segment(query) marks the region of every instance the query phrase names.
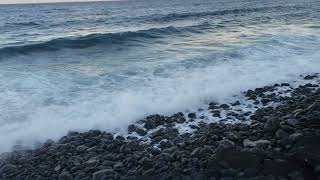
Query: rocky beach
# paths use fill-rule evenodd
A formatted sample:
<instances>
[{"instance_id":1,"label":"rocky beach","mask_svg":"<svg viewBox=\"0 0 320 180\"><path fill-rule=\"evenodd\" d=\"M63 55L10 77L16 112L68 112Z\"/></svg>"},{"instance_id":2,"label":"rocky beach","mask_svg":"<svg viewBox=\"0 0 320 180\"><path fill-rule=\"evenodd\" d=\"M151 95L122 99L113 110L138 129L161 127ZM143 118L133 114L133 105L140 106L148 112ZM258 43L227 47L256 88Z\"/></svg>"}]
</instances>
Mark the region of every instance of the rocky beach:
<instances>
[{"instance_id":1,"label":"rocky beach","mask_svg":"<svg viewBox=\"0 0 320 180\"><path fill-rule=\"evenodd\" d=\"M11 179L20 180L49 179L70 180L75 179L79 180L132 179L169 179L198 180L202 179L215 180L257 179L274 180L320 180L320 82L318 74L311 75L302 76L300 81L294 85L287 83L277 84L249 90L243 93L244 100L238 101L228 104L209 103L206 108L200 108L195 112L179 112L171 116L153 115L147 117L143 120L129 126L127 135L120 135L94 130L86 132L70 132L58 141L48 140L38 148L33 150L16 150L10 153L3 154L0 163L0 180L7 180ZM216 122L210 122L212 118L221 118Z\"/></svg>"}]
</instances>

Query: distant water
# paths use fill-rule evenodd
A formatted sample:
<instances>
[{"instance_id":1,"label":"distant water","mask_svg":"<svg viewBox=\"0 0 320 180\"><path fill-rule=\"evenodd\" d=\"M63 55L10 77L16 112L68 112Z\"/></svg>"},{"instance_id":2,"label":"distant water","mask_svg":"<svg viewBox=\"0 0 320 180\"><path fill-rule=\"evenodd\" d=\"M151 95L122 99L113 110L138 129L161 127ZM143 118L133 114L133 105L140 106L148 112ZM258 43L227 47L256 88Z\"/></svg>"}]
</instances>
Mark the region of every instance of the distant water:
<instances>
[{"instance_id":1,"label":"distant water","mask_svg":"<svg viewBox=\"0 0 320 180\"><path fill-rule=\"evenodd\" d=\"M249 0L196 0L188 1L182 0L138 1L19 5L0 5L0 152L8 151L16 144L31 146L36 142L43 141L48 138L57 139L71 130L85 131L91 129L98 129L115 132L125 130L128 124L154 113L168 114L194 108L210 100L223 101L247 89L283 81L293 81L299 74L320 72L320 0L314 0Z\"/></svg>"}]
</instances>

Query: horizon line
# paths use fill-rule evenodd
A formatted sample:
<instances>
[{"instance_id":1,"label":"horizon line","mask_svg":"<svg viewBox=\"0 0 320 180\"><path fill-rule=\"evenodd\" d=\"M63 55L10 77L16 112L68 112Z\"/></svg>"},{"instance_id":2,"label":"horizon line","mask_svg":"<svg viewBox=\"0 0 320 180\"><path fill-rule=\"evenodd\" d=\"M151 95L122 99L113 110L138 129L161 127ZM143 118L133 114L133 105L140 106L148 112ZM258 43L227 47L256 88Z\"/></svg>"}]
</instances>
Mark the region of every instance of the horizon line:
<instances>
[{"instance_id":1,"label":"horizon line","mask_svg":"<svg viewBox=\"0 0 320 180\"><path fill-rule=\"evenodd\" d=\"M79 1L75 0L66 0L68 1L54 2L22 2L18 3L20 2L14 3L4 3L0 2L0 5L20 5L37 4L49 4L66 3L80 3L97 2L103 2L120 1L127 1L125 0L83 0Z\"/></svg>"}]
</instances>

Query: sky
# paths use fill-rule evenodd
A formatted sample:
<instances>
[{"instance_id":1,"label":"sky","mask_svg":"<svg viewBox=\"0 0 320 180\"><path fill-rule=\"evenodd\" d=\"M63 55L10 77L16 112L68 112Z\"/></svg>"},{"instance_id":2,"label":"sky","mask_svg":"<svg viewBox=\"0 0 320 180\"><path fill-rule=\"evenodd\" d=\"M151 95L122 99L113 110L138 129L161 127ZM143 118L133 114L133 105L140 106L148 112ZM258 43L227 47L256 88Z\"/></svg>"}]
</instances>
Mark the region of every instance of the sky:
<instances>
[{"instance_id":1,"label":"sky","mask_svg":"<svg viewBox=\"0 0 320 180\"><path fill-rule=\"evenodd\" d=\"M56 2L75 2L80 1L78 2L83 1L98 1L96 0L0 0L0 4L12 4L27 3L41 3Z\"/></svg>"}]
</instances>

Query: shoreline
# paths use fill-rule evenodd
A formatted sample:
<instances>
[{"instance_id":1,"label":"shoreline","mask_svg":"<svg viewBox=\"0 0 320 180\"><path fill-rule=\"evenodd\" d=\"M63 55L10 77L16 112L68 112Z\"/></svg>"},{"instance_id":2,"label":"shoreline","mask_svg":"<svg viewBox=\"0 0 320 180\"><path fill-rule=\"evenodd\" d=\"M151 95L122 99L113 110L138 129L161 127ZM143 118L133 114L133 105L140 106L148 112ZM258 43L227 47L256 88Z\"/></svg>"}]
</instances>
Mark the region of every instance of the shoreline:
<instances>
[{"instance_id":1,"label":"shoreline","mask_svg":"<svg viewBox=\"0 0 320 180\"><path fill-rule=\"evenodd\" d=\"M12 152L0 162L0 179L92 179L96 180L105 179L220 179L303 179L320 179L320 146L319 142L320 134L320 83L318 73L302 77L306 84L294 87L287 83L277 84L256 89L245 92L246 102L236 101L230 104L209 103L207 109L201 108L196 112L183 113L179 112L171 116L152 115L128 127L129 136L116 136L111 133L94 130L82 133L71 132L56 142L48 140L39 149ZM212 122L212 118L223 120L219 122Z\"/></svg>"}]
</instances>

